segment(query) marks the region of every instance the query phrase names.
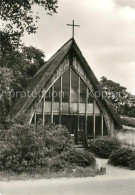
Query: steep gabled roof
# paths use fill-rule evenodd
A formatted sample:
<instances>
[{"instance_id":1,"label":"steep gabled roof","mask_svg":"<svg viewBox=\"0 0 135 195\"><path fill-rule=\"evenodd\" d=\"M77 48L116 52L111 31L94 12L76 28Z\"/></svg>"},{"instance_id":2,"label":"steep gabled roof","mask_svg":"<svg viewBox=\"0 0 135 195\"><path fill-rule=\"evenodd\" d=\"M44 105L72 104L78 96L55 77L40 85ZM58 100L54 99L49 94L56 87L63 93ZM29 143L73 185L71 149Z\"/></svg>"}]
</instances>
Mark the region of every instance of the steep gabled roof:
<instances>
[{"instance_id":1,"label":"steep gabled roof","mask_svg":"<svg viewBox=\"0 0 135 195\"><path fill-rule=\"evenodd\" d=\"M70 50L71 48L73 52L74 51L77 56L77 57L83 66L83 67L89 78L94 88L94 90L102 92L102 88L99 82L95 76L93 72L88 64L86 60L83 56L82 53L79 48L74 39L72 38L61 47L43 66L34 76L30 82L26 89L26 91L32 92L34 91L38 93L39 93L53 74ZM15 104L12 108L10 113L11 113L12 116L16 116L19 113L25 113L31 105L36 97L30 97L32 96L28 97L20 98ZM107 98L104 98L103 100L103 104L105 105L119 127L121 127L121 123L120 118L115 109L111 103Z\"/></svg>"}]
</instances>

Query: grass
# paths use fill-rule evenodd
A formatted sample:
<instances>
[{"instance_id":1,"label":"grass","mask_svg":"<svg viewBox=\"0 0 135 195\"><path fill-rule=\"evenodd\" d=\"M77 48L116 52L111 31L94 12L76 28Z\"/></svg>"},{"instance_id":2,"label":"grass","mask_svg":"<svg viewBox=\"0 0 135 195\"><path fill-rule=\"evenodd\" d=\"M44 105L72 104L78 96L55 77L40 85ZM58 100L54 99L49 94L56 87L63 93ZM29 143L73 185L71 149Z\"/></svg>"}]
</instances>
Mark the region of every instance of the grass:
<instances>
[{"instance_id":1,"label":"grass","mask_svg":"<svg viewBox=\"0 0 135 195\"><path fill-rule=\"evenodd\" d=\"M122 120L123 125L133 127L135 127L135 118L125 117L121 117L121 122Z\"/></svg>"},{"instance_id":2,"label":"grass","mask_svg":"<svg viewBox=\"0 0 135 195\"><path fill-rule=\"evenodd\" d=\"M43 169L37 172L37 171L29 173L16 173L12 171L1 171L0 174L0 180L3 181L20 180L32 180L43 179L60 178L66 177L66 178L87 177L94 177L98 175L102 175L105 174L104 172L100 171L97 169L91 166L89 167L84 168L82 167L76 167L76 169L66 169L65 171L59 172L46 172L46 168L45 170Z\"/></svg>"},{"instance_id":3,"label":"grass","mask_svg":"<svg viewBox=\"0 0 135 195\"><path fill-rule=\"evenodd\" d=\"M135 130L123 129L121 130L118 132L117 131L117 136L120 141L125 145L129 145L135 147Z\"/></svg>"}]
</instances>

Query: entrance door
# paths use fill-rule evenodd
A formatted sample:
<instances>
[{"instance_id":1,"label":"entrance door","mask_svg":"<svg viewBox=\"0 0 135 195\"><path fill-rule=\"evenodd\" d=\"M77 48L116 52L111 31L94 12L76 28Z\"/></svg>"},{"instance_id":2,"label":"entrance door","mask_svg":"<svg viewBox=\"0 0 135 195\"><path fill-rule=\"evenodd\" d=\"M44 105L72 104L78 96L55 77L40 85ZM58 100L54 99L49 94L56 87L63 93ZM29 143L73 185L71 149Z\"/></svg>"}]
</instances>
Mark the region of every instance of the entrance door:
<instances>
[{"instance_id":1,"label":"entrance door","mask_svg":"<svg viewBox=\"0 0 135 195\"><path fill-rule=\"evenodd\" d=\"M85 116L79 116L79 124L78 137L78 143L83 143L84 142L84 138L85 126Z\"/></svg>"},{"instance_id":2,"label":"entrance door","mask_svg":"<svg viewBox=\"0 0 135 195\"><path fill-rule=\"evenodd\" d=\"M75 144L79 143L78 142L78 116L73 115L75 116L71 115L70 118L70 124L69 131L72 132L70 133L74 135Z\"/></svg>"}]
</instances>

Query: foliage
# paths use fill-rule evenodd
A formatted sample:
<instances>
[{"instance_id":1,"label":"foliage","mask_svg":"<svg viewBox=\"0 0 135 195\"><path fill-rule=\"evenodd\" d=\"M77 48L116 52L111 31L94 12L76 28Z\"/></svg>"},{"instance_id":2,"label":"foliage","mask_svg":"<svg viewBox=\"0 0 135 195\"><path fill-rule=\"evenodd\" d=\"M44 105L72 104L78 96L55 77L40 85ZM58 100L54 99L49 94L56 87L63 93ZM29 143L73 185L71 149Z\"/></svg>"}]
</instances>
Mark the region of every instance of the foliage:
<instances>
[{"instance_id":1,"label":"foliage","mask_svg":"<svg viewBox=\"0 0 135 195\"><path fill-rule=\"evenodd\" d=\"M59 172L63 171L68 167L70 167L69 163L64 160L65 159L60 159L59 156L58 156L51 158L49 164L49 168L50 172Z\"/></svg>"},{"instance_id":2,"label":"foliage","mask_svg":"<svg viewBox=\"0 0 135 195\"><path fill-rule=\"evenodd\" d=\"M13 79L13 75L11 70L10 72L10 69L3 67L4 68L0 68L0 123L2 123L5 119L9 112L11 104L12 104L12 102L9 91L10 91L12 87L11 88L11 83Z\"/></svg>"},{"instance_id":3,"label":"foliage","mask_svg":"<svg viewBox=\"0 0 135 195\"><path fill-rule=\"evenodd\" d=\"M123 125L128 126L135 127L135 118L126 117L122 117L121 120L123 124Z\"/></svg>"},{"instance_id":4,"label":"foliage","mask_svg":"<svg viewBox=\"0 0 135 195\"><path fill-rule=\"evenodd\" d=\"M61 152L69 150L70 148L73 144L71 137L67 129L64 127L60 125L59 125L50 124L45 126L46 130L44 137L45 141L45 145L48 150L48 156L50 157L55 156L52 154L60 154ZM39 125L39 128L37 127L39 130L40 126ZM44 126L43 127L44 129Z\"/></svg>"},{"instance_id":5,"label":"foliage","mask_svg":"<svg viewBox=\"0 0 135 195\"><path fill-rule=\"evenodd\" d=\"M97 156L103 158L109 158L110 154L114 151L121 147L121 143L118 139L114 138L111 138L107 137L105 138L99 138L94 141L95 140L91 141L91 143L89 145L89 150L95 154Z\"/></svg>"},{"instance_id":6,"label":"foliage","mask_svg":"<svg viewBox=\"0 0 135 195\"><path fill-rule=\"evenodd\" d=\"M106 77L102 77L100 81L101 84L104 92L108 95L107 96L110 100L117 110L119 114L124 115L131 116L135 116L135 97L129 93L127 92L126 88L120 85L120 84L107 79Z\"/></svg>"},{"instance_id":7,"label":"foliage","mask_svg":"<svg viewBox=\"0 0 135 195\"><path fill-rule=\"evenodd\" d=\"M16 38L19 40L21 36L24 32L26 30L29 34L31 33L35 33L37 28L36 25L37 22L39 18L38 13L33 13L33 7L39 6L37 7L42 7L46 10L48 14L52 15L52 14L57 12L57 0L41 0L43 1L37 0L1 0L0 3L0 8L1 12L0 16L1 22L2 22L4 27L3 30L5 33L9 33L12 44L15 40L16 42ZM15 36L14 35L14 34L18 36L17 37Z\"/></svg>"},{"instance_id":8,"label":"foliage","mask_svg":"<svg viewBox=\"0 0 135 195\"><path fill-rule=\"evenodd\" d=\"M1 131L0 136L1 136L0 161L0 169L3 170L10 170L18 172L28 171L32 169L33 168L49 167L49 159L57 155L61 152L68 149L72 143L70 137L67 130L63 127L55 126L56 125L39 126L36 128L32 125L13 125L9 130L5 130Z\"/></svg>"},{"instance_id":9,"label":"foliage","mask_svg":"<svg viewBox=\"0 0 135 195\"><path fill-rule=\"evenodd\" d=\"M135 169L135 150L133 150L129 148L121 148L115 151L113 151L113 152L110 156L108 163L109 163L115 166L122 166L126 167L130 169Z\"/></svg>"},{"instance_id":10,"label":"foliage","mask_svg":"<svg viewBox=\"0 0 135 195\"><path fill-rule=\"evenodd\" d=\"M85 167L88 166L95 165L95 159L93 155L94 154L89 153L91 152L78 150L75 148L71 148L67 151L62 153L61 152L60 159L64 159L67 162L73 165Z\"/></svg>"},{"instance_id":11,"label":"foliage","mask_svg":"<svg viewBox=\"0 0 135 195\"><path fill-rule=\"evenodd\" d=\"M24 91L29 82L33 76L43 65L45 63L44 58L44 53L40 50L31 46L29 47L23 47L21 51L11 51L6 54L3 54L0 58L0 79L1 83L0 88L0 94L2 94L2 97L0 101L1 123L5 122L6 117L9 112L11 105L19 98L22 91Z\"/></svg>"}]
</instances>

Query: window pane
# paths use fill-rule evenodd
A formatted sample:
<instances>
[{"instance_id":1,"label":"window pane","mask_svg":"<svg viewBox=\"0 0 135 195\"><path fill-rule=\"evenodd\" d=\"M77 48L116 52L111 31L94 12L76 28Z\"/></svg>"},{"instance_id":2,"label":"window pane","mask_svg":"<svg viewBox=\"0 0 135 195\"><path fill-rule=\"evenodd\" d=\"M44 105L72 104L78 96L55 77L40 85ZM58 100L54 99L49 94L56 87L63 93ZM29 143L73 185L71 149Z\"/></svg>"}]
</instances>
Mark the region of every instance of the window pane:
<instances>
[{"instance_id":1,"label":"window pane","mask_svg":"<svg viewBox=\"0 0 135 195\"><path fill-rule=\"evenodd\" d=\"M78 88L79 82L79 78L77 74L71 69L71 97L70 112L73 113L77 113L78 108L77 104L78 106L78 90L79 86Z\"/></svg>"},{"instance_id":2,"label":"window pane","mask_svg":"<svg viewBox=\"0 0 135 195\"><path fill-rule=\"evenodd\" d=\"M76 103L70 103L70 112L73 113L77 113L78 108L78 104Z\"/></svg>"},{"instance_id":3,"label":"window pane","mask_svg":"<svg viewBox=\"0 0 135 195\"><path fill-rule=\"evenodd\" d=\"M84 82L80 79L80 108L79 106L80 113L85 113L86 99L86 90L87 88Z\"/></svg>"},{"instance_id":4,"label":"window pane","mask_svg":"<svg viewBox=\"0 0 135 195\"><path fill-rule=\"evenodd\" d=\"M69 102L69 68L62 76L62 92L63 90L62 102Z\"/></svg>"},{"instance_id":5,"label":"window pane","mask_svg":"<svg viewBox=\"0 0 135 195\"><path fill-rule=\"evenodd\" d=\"M53 96L54 100L53 105L53 112L59 112L60 104L60 92L61 94L60 85L60 77L54 84L54 89Z\"/></svg>"},{"instance_id":6,"label":"window pane","mask_svg":"<svg viewBox=\"0 0 135 195\"><path fill-rule=\"evenodd\" d=\"M72 116L71 114L70 119L70 126L69 131L71 134L75 134L77 131L78 120L78 116Z\"/></svg>"},{"instance_id":7,"label":"window pane","mask_svg":"<svg viewBox=\"0 0 135 195\"><path fill-rule=\"evenodd\" d=\"M96 102L95 105L95 112L96 114L100 114L100 110Z\"/></svg>"},{"instance_id":8,"label":"window pane","mask_svg":"<svg viewBox=\"0 0 135 195\"><path fill-rule=\"evenodd\" d=\"M65 113L69 112L69 91L70 87L69 80L69 68L62 76L62 112L67 112Z\"/></svg>"},{"instance_id":9,"label":"window pane","mask_svg":"<svg viewBox=\"0 0 135 195\"><path fill-rule=\"evenodd\" d=\"M107 127L104 119L103 122L103 135L106 136L108 135Z\"/></svg>"},{"instance_id":10,"label":"window pane","mask_svg":"<svg viewBox=\"0 0 135 195\"><path fill-rule=\"evenodd\" d=\"M78 101L78 90L79 78L77 74L71 69L71 102L73 103L77 103Z\"/></svg>"},{"instance_id":11,"label":"window pane","mask_svg":"<svg viewBox=\"0 0 135 195\"><path fill-rule=\"evenodd\" d=\"M46 94L45 97L45 112L47 113L51 113L51 109L52 95L52 88L50 89L49 90Z\"/></svg>"},{"instance_id":12,"label":"window pane","mask_svg":"<svg viewBox=\"0 0 135 195\"><path fill-rule=\"evenodd\" d=\"M88 103L87 106L87 113L92 114L93 112L93 104L92 103Z\"/></svg>"},{"instance_id":13,"label":"window pane","mask_svg":"<svg viewBox=\"0 0 135 195\"><path fill-rule=\"evenodd\" d=\"M93 116L88 116L87 119L87 134L91 137L93 137Z\"/></svg>"},{"instance_id":14,"label":"window pane","mask_svg":"<svg viewBox=\"0 0 135 195\"><path fill-rule=\"evenodd\" d=\"M43 119L43 115L41 114L36 114L36 124L40 124L38 123L42 124Z\"/></svg>"},{"instance_id":15,"label":"window pane","mask_svg":"<svg viewBox=\"0 0 135 195\"><path fill-rule=\"evenodd\" d=\"M101 136L101 116L95 116L95 135L97 136Z\"/></svg>"},{"instance_id":16,"label":"window pane","mask_svg":"<svg viewBox=\"0 0 135 195\"><path fill-rule=\"evenodd\" d=\"M53 91L54 102L59 102L60 100L60 91L61 93L60 86L60 77L54 84L54 93Z\"/></svg>"},{"instance_id":17,"label":"window pane","mask_svg":"<svg viewBox=\"0 0 135 195\"><path fill-rule=\"evenodd\" d=\"M67 115L62 115L61 118L61 124L67 128L68 130L69 128L69 116Z\"/></svg>"},{"instance_id":18,"label":"window pane","mask_svg":"<svg viewBox=\"0 0 135 195\"><path fill-rule=\"evenodd\" d=\"M79 116L79 125L78 138L78 142L83 142L84 140L85 124L85 116Z\"/></svg>"},{"instance_id":19,"label":"window pane","mask_svg":"<svg viewBox=\"0 0 135 195\"><path fill-rule=\"evenodd\" d=\"M38 105L37 109L36 107L36 112L38 113L42 113L43 111L43 99Z\"/></svg>"},{"instance_id":20,"label":"window pane","mask_svg":"<svg viewBox=\"0 0 135 195\"><path fill-rule=\"evenodd\" d=\"M51 122L51 115L45 115L45 124L50 124Z\"/></svg>"},{"instance_id":21,"label":"window pane","mask_svg":"<svg viewBox=\"0 0 135 195\"><path fill-rule=\"evenodd\" d=\"M47 101L51 101L52 99L52 86L48 91L45 96L45 100Z\"/></svg>"},{"instance_id":22,"label":"window pane","mask_svg":"<svg viewBox=\"0 0 135 195\"><path fill-rule=\"evenodd\" d=\"M55 124L59 124L59 115L53 115L53 123Z\"/></svg>"},{"instance_id":23,"label":"window pane","mask_svg":"<svg viewBox=\"0 0 135 195\"><path fill-rule=\"evenodd\" d=\"M88 94L88 103L93 103L94 101L94 99L89 89Z\"/></svg>"},{"instance_id":24,"label":"window pane","mask_svg":"<svg viewBox=\"0 0 135 195\"><path fill-rule=\"evenodd\" d=\"M80 79L80 103L86 103L86 90L87 88L84 82Z\"/></svg>"}]
</instances>

